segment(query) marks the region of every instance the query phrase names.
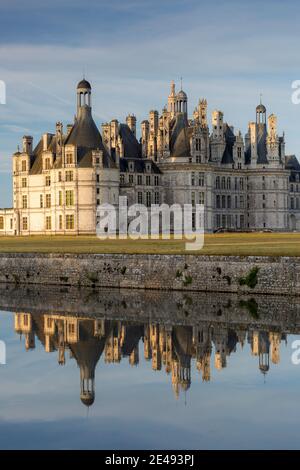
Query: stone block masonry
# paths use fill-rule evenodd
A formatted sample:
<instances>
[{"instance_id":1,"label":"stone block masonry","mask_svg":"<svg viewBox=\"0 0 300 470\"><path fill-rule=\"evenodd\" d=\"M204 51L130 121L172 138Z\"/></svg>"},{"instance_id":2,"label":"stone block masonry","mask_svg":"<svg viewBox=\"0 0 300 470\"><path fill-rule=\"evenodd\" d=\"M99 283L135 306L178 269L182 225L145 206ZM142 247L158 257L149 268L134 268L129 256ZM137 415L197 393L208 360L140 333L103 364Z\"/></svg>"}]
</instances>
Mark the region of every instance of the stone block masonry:
<instances>
[{"instance_id":1,"label":"stone block masonry","mask_svg":"<svg viewBox=\"0 0 300 470\"><path fill-rule=\"evenodd\" d=\"M35 284L86 287L96 288L101 287L130 288L215 292L291 295L296 296L300 294L300 258L294 257L249 257L177 255L114 254L50 254L18 253L16 254L0 254L0 282L18 285Z\"/></svg>"}]
</instances>

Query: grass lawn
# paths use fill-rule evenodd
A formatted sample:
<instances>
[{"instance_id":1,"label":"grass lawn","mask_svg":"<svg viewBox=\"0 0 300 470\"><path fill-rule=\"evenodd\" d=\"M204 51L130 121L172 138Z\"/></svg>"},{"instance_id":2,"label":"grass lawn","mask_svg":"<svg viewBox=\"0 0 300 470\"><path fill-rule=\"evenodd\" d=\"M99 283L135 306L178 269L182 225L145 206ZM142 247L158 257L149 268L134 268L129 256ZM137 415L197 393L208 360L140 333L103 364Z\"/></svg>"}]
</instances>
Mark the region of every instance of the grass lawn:
<instances>
[{"instance_id":1,"label":"grass lawn","mask_svg":"<svg viewBox=\"0 0 300 470\"><path fill-rule=\"evenodd\" d=\"M18 237L0 237L0 253L29 252L52 253L149 253L181 254L188 253L202 255L248 255L291 256L300 256L300 233L235 233L226 233L222 234L210 234L205 236L205 244L203 250L189 252L185 251L185 245L184 241L178 240L133 240L129 239L125 240L101 240L92 236L40 236Z\"/></svg>"}]
</instances>

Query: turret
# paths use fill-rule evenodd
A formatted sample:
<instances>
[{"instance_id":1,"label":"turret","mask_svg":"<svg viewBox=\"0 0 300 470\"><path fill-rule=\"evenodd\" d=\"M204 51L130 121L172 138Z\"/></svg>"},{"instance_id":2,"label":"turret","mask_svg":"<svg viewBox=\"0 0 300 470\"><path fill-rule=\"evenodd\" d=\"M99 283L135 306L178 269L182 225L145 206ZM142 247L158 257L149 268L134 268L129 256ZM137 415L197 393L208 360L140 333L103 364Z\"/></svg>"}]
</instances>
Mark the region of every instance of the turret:
<instances>
[{"instance_id":1,"label":"turret","mask_svg":"<svg viewBox=\"0 0 300 470\"><path fill-rule=\"evenodd\" d=\"M135 137L136 135L136 116L133 114L129 114L126 118L126 123L134 135Z\"/></svg>"},{"instance_id":2,"label":"turret","mask_svg":"<svg viewBox=\"0 0 300 470\"><path fill-rule=\"evenodd\" d=\"M81 108L86 107L91 108L91 86L89 82L84 79L78 83L77 88L77 117L79 117L80 116Z\"/></svg>"},{"instance_id":3,"label":"turret","mask_svg":"<svg viewBox=\"0 0 300 470\"><path fill-rule=\"evenodd\" d=\"M168 97L168 112L170 113L170 117L173 118L176 112L176 101L175 84L173 80L172 79L170 89L170 93Z\"/></svg>"}]
</instances>

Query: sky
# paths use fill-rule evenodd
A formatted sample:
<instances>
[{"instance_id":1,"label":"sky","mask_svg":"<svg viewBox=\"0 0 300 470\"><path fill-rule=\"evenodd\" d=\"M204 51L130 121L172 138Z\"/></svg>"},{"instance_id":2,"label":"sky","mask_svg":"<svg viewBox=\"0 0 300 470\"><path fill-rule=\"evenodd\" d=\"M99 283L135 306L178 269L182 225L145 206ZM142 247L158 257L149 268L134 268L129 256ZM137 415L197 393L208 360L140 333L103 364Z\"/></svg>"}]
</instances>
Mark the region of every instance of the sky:
<instances>
[{"instance_id":1,"label":"sky","mask_svg":"<svg viewBox=\"0 0 300 470\"><path fill-rule=\"evenodd\" d=\"M208 102L209 121L213 109L223 110L225 121L245 133L249 122L255 119L255 108L260 99L260 94L269 114L278 114L278 132L286 131L286 152L300 156L300 134L298 130L300 118L300 106L291 103L292 81L300 79L299 28L300 3L294 0L281 1L273 0L244 2L231 0L210 2L199 0L100 0L44 0L0 0L0 79L6 83L7 95L6 105L0 104L0 207L10 207L12 198L11 185L11 155L21 143L23 134L33 135L36 144L43 132L54 132L56 121L62 121L65 125L73 121L76 105L76 85L83 75L91 82L93 113L97 125L114 118L124 121L127 113L135 113L139 122L146 117L150 109L161 109L166 104L171 79L180 87L180 77L183 77L183 88L188 96L188 107L191 115L199 98L205 97Z\"/></svg>"}]
</instances>

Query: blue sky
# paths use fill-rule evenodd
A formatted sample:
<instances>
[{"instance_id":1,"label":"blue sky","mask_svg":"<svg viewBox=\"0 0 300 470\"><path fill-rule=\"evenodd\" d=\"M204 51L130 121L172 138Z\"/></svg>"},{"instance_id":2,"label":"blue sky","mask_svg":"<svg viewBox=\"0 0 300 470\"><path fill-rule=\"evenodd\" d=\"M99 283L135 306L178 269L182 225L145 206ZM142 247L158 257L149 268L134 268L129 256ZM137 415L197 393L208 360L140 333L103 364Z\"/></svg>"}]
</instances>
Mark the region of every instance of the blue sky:
<instances>
[{"instance_id":1,"label":"blue sky","mask_svg":"<svg viewBox=\"0 0 300 470\"><path fill-rule=\"evenodd\" d=\"M0 105L0 206L11 206L11 155L21 141L23 134L32 134L36 142L43 132L54 130L56 121L72 122L75 110L75 88L84 71L93 88L93 112L97 124L115 117L123 121L128 112L134 112L139 120L145 118L150 109L161 109L166 102L170 82L173 78L179 86L181 75L189 100L189 112L191 113L199 97L207 97L209 115L213 109L221 109L228 123L245 132L249 121L254 119L256 105L261 92L268 112L277 114L279 130L286 132L287 152L300 155L300 136L299 131L300 107L291 103L291 82L300 78L299 27L300 3L290 0L283 2L273 0L244 2L231 0L210 2L195 0L113 0L109 2L101 0L55 0L42 2L38 0L1 0L0 35L0 79L7 83L7 105Z\"/></svg>"}]
</instances>

